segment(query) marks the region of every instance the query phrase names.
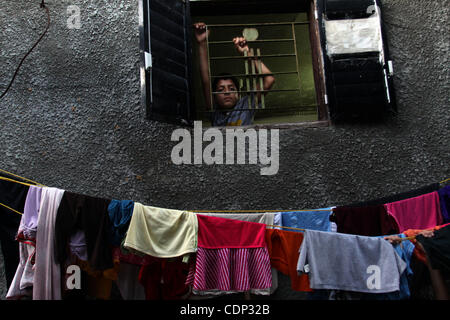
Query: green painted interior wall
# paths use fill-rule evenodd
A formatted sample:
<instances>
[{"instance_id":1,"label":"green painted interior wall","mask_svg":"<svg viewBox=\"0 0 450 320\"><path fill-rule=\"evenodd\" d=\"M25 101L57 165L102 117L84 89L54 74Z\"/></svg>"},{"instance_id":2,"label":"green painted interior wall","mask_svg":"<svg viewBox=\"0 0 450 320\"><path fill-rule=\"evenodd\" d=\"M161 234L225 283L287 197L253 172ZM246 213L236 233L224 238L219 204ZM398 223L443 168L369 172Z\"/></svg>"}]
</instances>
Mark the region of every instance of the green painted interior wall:
<instances>
[{"instance_id":1,"label":"green painted interior wall","mask_svg":"<svg viewBox=\"0 0 450 320\"><path fill-rule=\"evenodd\" d=\"M300 83L300 91L294 92L271 92L265 96L265 103L267 108L276 108L280 110L258 111L255 117L255 124L268 123L279 123L313 121L317 120L317 114L315 90L312 65L311 50L309 35L309 26L305 24L295 24L295 41L279 42L252 43L251 46L256 52L256 48L260 48L262 55L294 53L296 46L299 72L299 77L295 74L276 75L276 81L272 89L297 89ZM237 24L287 22L304 22L308 20L306 13L293 13L291 14L266 14L192 17L193 23L203 21L207 24ZM230 40L237 36L242 36L243 26L231 27L212 27L209 41L230 41L226 44L210 44L210 57L239 56ZM194 81L193 85L194 91L194 98L198 118L203 120L205 125L209 125L208 117L205 113L205 104L200 81L196 43L194 39ZM225 72L235 74L245 73L244 59L227 59L225 60L212 60L211 65L211 73L215 75ZM292 25L266 25L257 27L259 34L259 39L285 39L292 38ZM295 57L267 57L262 60L272 72L297 71ZM291 107L301 107L294 110ZM288 108L291 110L281 110Z\"/></svg>"}]
</instances>

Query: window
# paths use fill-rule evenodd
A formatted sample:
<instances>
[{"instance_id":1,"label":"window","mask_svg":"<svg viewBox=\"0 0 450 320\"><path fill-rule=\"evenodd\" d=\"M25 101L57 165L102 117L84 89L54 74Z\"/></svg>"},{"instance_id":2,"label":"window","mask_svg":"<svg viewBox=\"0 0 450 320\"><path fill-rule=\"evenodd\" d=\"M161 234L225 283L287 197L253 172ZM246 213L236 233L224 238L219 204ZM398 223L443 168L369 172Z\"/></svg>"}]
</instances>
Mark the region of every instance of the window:
<instances>
[{"instance_id":1,"label":"window","mask_svg":"<svg viewBox=\"0 0 450 320\"><path fill-rule=\"evenodd\" d=\"M142 99L148 118L158 120L188 125L197 120L202 120L205 126L214 124L216 114L232 114L229 109L223 109L215 103L216 94L222 89L213 88L212 82L224 73L236 77L238 99L243 102L241 112L252 113L252 124L328 123L329 118L338 119L345 109L355 109L354 102L361 98L361 94L352 96L353 87L340 87L342 79L349 79L348 75L342 75L339 70L349 71L357 79L372 72L368 77L372 82L366 86L367 101L385 105L385 100L390 100L386 67L386 52L375 52L372 47L370 52L339 52L339 40L333 52L328 50L345 24L345 19L364 19L356 14L354 3L359 3L366 11L372 0L276 0L190 0L141 0L140 4L142 65L141 69ZM193 22L204 22L209 33L207 39L209 90L209 96L205 97L199 69L199 59L193 27ZM252 51L238 54L231 39L244 34ZM275 77L275 83L267 90L262 89L261 63L267 66L270 72L263 74ZM341 47L345 47L352 38L348 38ZM332 24L333 19L344 25ZM247 57L248 52L253 56L253 61Z\"/></svg>"},{"instance_id":2,"label":"window","mask_svg":"<svg viewBox=\"0 0 450 320\"><path fill-rule=\"evenodd\" d=\"M389 53L381 17L381 2L377 0L320 0L318 4L318 15L321 44L324 54L324 70L326 82L326 88L331 120L335 122L347 121L356 122L378 121L388 115L396 112L395 96L393 84L393 64L389 57Z\"/></svg>"}]
</instances>

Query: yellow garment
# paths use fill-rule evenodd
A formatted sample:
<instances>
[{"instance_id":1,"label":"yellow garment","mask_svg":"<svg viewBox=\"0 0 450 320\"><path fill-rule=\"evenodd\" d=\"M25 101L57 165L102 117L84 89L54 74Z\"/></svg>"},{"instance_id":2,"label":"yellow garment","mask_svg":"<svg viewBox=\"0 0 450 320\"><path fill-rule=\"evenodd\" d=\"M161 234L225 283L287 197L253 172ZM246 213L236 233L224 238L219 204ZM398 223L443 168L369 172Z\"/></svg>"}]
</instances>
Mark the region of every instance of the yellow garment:
<instances>
[{"instance_id":1,"label":"yellow garment","mask_svg":"<svg viewBox=\"0 0 450 320\"><path fill-rule=\"evenodd\" d=\"M133 250L156 257L164 258L168 258L180 256L197 251L198 224L196 215L185 211L176 210L145 206L139 203L135 202L134 208L128 231L123 246L124 248Z\"/></svg>"}]
</instances>

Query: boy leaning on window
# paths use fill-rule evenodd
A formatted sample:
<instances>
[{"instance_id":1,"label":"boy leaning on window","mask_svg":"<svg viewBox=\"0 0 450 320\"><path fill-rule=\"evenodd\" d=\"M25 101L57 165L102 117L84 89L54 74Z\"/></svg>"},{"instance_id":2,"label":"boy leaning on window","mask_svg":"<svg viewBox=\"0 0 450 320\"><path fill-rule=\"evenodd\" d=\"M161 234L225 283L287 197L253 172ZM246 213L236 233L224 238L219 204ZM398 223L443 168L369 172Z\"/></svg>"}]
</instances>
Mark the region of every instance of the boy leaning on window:
<instances>
[{"instance_id":1,"label":"boy leaning on window","mask_svg":"<svg viewBox=\"0 0 450 320\"><path fill-rule=\"evenodd\" d=\"M238 81L230 74L222 74L213 81L211 88L215 92L212 99L213 107L211 104L210 78L208 70L208 56L206 40L207 36L207 31L206 24L202 22L194 23L195 36L198 46L199 62L201 79L207 110L214 110L211 120L213 126L231 126L252 125L255 109L255 95L251 93L251 100L252 106L250 110L249 99L245 96L240 98ZM246 51L251 63L255 63L255 70L261 69L261 74L267 74L263 79L263 92L257 92L257 101L261 101L261 94L266 94L274 84L275 80L270 71L265 64L252 58L252 54L244 37L237 37L232 40L235 47L238 52L244 55ZM258 83L257 90L261 90Z\"/></svg>"}]
</instances>

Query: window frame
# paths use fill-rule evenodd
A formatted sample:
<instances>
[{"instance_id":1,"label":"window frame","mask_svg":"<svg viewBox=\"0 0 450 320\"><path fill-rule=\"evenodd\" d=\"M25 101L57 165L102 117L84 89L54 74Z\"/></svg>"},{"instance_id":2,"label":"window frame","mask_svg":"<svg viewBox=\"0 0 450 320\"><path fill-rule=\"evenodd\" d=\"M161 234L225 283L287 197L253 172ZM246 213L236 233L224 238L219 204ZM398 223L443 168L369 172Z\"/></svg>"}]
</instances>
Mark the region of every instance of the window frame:
<instances>
[{"instance_id":1,"label":"window frame","mask_svg":"<svg viewBox=\"0 0 450 320\"><path fill-rule=\"evenodd\" d=\"M311 54L313 59L312 63L315 89L316 93L316 100L318 117L316 121L312 121L258 124L254 124L247 126L239 126L239 128L276 128L284 129L304 127L325 127L331 125L330 115L328 107L325 80L325 74L323 60L323 49L321 45L321 37L319 25L320 15L317 15L317 0L307 0L302 3L309 3L305 11L301 11L306 13L309 21L309 31L311 43ZM145 64L145 52L148 51L148 36L146 31L145 16L145 3L149 0L139 0L139 26L140 48L140 62L141 102L142 110L146 115L147 119L177 124L183 126L192 126L195 119L195 107L192 95L193 89L191 85L190 89L189 114L192 117L187 121L180 121L175 119L171 116L165 117L161 117L157 115L151 114L151 109L149 108L148 75ZM194 45L190 43L187 51L191 60L189 64L192 64L192 50L194 50ZM265 0L269 3L275 4L279 7L281 6L277 1ZM230 2L235 1L242 6L241 2L234 0L229 0ZM284 0L293 4L297 1ZM179 0L181 1L189 3L189 0ZM228 127L214 127L217 128L230 128ZM190 11L189 18L193 15ZM192 82L192 71L190 74ZM251 0L249 2L256 1ZM285 10L284 12L290 12Z\"/></svg>"}]
</instances>

